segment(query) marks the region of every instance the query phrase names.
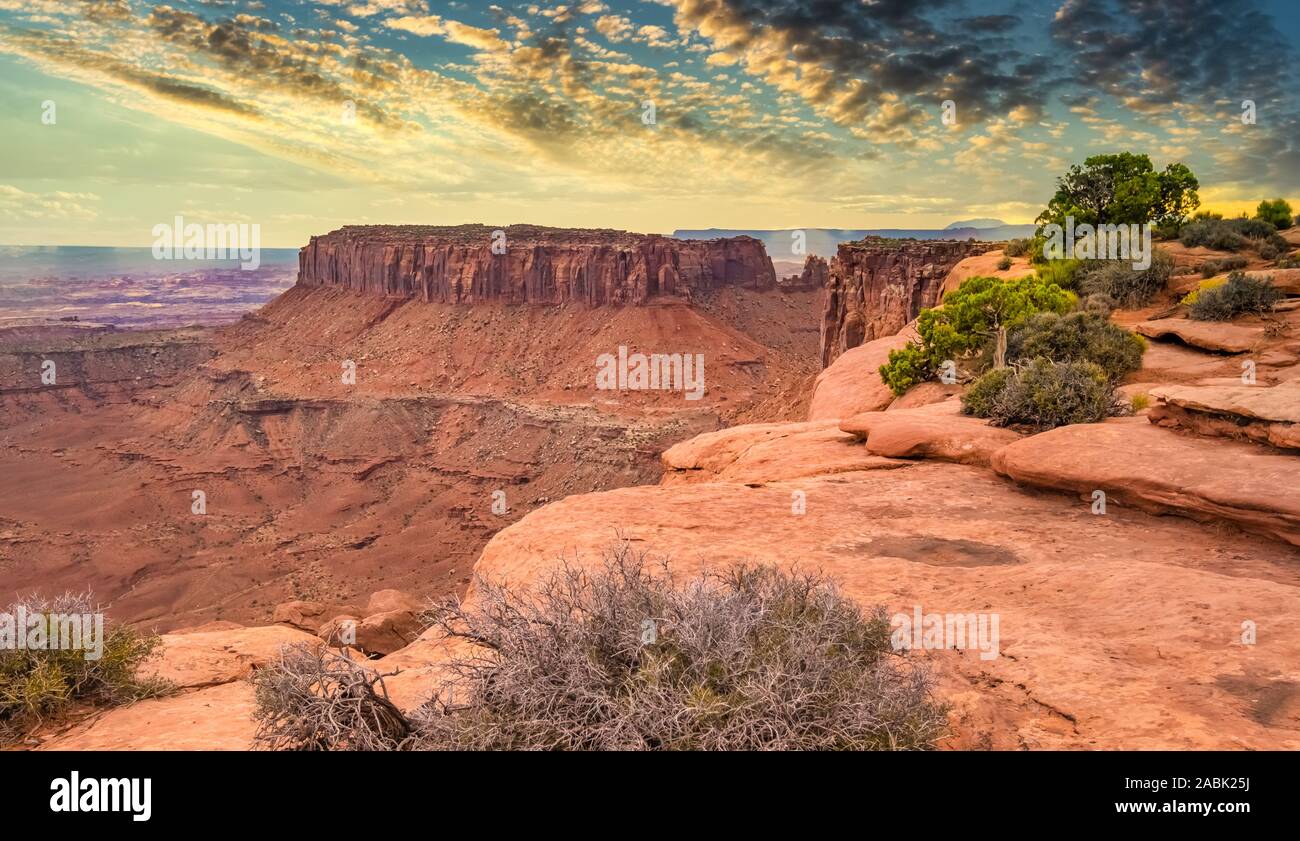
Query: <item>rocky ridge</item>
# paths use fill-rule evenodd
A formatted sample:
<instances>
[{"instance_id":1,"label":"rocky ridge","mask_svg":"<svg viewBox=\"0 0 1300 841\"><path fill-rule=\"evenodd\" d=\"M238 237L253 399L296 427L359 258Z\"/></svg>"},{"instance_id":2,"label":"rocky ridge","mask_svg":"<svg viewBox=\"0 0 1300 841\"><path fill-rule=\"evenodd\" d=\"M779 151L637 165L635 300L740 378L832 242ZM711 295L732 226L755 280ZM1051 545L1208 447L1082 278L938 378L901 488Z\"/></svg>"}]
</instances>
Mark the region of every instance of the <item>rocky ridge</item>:
<instances>
[{"instance_id":1,"label":"rocky ridge","mask_svg":"<svg viewBox=\"0 0 1300 841\"><path fill-rule=\"evenodd\" d=\"M609 230L577 230L518 225L495 228L485 225L451 226L348 226L310 240L300 253L299 285L332 286L364 293L447 303L502 301L512 303L557 304L576 302L594 306L618 304L640 305L658 297L690 300L699 293L724 287L766 290L776 285L775 270L760 241L749 237L703 240L687 240Z\"/></svg>"}]
</instances>

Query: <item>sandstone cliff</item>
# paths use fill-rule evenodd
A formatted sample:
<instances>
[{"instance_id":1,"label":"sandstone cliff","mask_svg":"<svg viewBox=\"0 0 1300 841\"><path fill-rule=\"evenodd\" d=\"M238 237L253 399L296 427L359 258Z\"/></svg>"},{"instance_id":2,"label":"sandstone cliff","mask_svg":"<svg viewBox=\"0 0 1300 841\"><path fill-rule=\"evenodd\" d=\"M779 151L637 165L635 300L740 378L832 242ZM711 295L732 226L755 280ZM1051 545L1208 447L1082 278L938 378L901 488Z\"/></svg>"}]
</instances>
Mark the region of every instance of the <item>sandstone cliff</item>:
<instances>
[{"instance_id":1,"label":"sandstone cliff","mask_svg":"<svg viewBox=\"0 0 1300 841\"><path fill-rule=\"evenodd\" d=\"M483 225L455 226L349 226L313 239L300 253L299 285L341 287L366 293L452 303L497 300L514 303L642 304L658 295L689 299L697 292L727 286L766 290L776 285L775 270L760 241L749 236L701 241L607 230L573 230L524 225L497 228Z\"/></svg>"},{"instance_id":2,"label":"sandstone cliff","mask_svg":"<svg viewBox=\"0 0 1300 841\"><path fill-rule=\"evenodd\" d=\"M995 245L974 241L928 241L873 238L841 244L830 265L821 331L821 362L825 368L841 354L870 340L896 333L923 310L940 303L944 281L952 269L964 258L990 250Z\"/></svg>"}]
</instances>

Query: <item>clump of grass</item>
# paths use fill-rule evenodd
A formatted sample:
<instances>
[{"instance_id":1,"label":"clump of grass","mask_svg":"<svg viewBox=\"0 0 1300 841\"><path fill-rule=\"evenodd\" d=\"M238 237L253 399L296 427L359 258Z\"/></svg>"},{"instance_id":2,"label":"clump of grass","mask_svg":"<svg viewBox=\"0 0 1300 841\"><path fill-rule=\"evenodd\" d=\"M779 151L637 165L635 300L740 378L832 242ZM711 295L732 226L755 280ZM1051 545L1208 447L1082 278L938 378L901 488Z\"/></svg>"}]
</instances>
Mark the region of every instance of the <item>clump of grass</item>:
<instances>
[{"instance_id":1,"label":"clump of grass","mask_svg":"<svg viewBox=\"0 0 1300 841\"><path fill-rule=\"evenodd\" d=\"M0 745L15 742L47 720L56 718L77 705L112 706L168 693L172 684L157 678L137 678L138 668L155 653L161 639L156 635L142 633L129 626L105 623L97 660L88 657L87 647L0 648ZM9 617L36 617L34 625L16 631L30 634L33 629L48 641L61 631L51 626L59 616L103 614L88 594L69 593L50 599L33 596L14 603L5 610Z\"/></svg>"},{"instance_id":2,"label":"clump of grass","mask_svg":"<svg viewBox=\"0 0 1300 841\"><path fill-rule=\"evenodd\" d=\"M1131 401L1131 410L1135 414L1149 408L1151 400L1149 394L1145 393L1137 393L1132 396Z\"/></svg>"}]
</instances>

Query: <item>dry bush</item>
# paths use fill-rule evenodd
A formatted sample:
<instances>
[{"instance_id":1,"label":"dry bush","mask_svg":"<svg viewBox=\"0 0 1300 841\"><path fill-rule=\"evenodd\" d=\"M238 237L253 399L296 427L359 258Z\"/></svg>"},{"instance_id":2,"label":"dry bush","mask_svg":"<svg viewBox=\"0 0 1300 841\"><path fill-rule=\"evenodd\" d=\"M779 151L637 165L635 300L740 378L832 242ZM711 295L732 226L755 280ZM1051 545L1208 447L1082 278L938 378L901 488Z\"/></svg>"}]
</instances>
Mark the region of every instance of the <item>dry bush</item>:
<instances>
[{"instance_id":1,"label":"dry bush","mask_svg":"<svg viewBox=\"0 0 1300 841\"><path fill-rule=\"evenodd\" d=\"M691 750L928 749L945 732L946 712L933 697L929 677L919 666L892 653L889 625L882 607L866 613L822 577L744 566L678 583L662 561L651 570L645 557L622 544L606 552L603 565L592 571L563 566L527 593L479 580L474 608L450 601L431 615L445 633L474 642L479 653L454 662L451 679L415 715L420 747L430 749Z\"/></svg>"},{"instance_id":2,"label":"dry bush","mask_svg":"<svg viewBox=\"0 0 1300 841\"><path fill-rule=\"evenodd\" d=\"M256 748L275 750L395 750L409 747L411 726L398 707L389 700L381 675L354 662L343 653L337 653L319 645L295 644L283 649L278 660L254 673L252 679L255 689L257 730L254 740Z\"/></svg>"},{"instance_id":3,"label":"dry bush","mask_svg":"<svg viewBox=\"0 0 1300 841\"><path fill-rule=\"evenodd\" d=\"M48 648L44 649L0 648L0 745L16 741L48 719L57 717L77 705L112 706L165 694L173 688L169 682L155 678L139 679L136 675L139 666L153 655L160 642L158 635L141 633L129 626L112 624L105 620L98 659L88 659L85 648ZM29 617L39 616L42 635L50 637L50 615L91 615L104 613L89 593L67 593L51 599L34 595L9 605L4 611L14 618L22 611Z\"/></svg>"}]
</instances>

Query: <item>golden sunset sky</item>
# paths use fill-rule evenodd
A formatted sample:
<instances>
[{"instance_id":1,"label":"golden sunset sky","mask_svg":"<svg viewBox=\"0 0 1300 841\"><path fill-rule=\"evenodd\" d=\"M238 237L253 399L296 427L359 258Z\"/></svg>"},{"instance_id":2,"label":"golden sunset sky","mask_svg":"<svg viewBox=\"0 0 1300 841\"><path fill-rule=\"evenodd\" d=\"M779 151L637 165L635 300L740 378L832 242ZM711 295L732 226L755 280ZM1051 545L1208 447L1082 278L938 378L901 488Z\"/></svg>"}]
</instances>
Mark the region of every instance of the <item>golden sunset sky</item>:
<instances>
[{"instance_id":1,"label":"golden sunset sky","mask_svg":"<svg viewBox=\"0 0 1300 841\"><path fill-rule=\"evenodd\" d=\"M1272 196L1300 196L1300 119L1294 98L1296 15L1293 2L1099 0L971 2L908 0L578 0L566 4L319 0L303 3L220 0L159 4L117 0L0 0L0 242L11 244L149 245L153 226L183 213L191 221L259 223L264 246L301 246L310 235L355 223L529 223L667 232L677 228L938 227L970 217L1030 222L1051 195L1055 177L1090 154L1127 150L1189 164L1201 180L1203 203L1232 213ZM1240 121L1245 98L1256 103L1257 123ZM955 103L956 125L942 122L943 101Z\"/></svg>"}]
</instances>

